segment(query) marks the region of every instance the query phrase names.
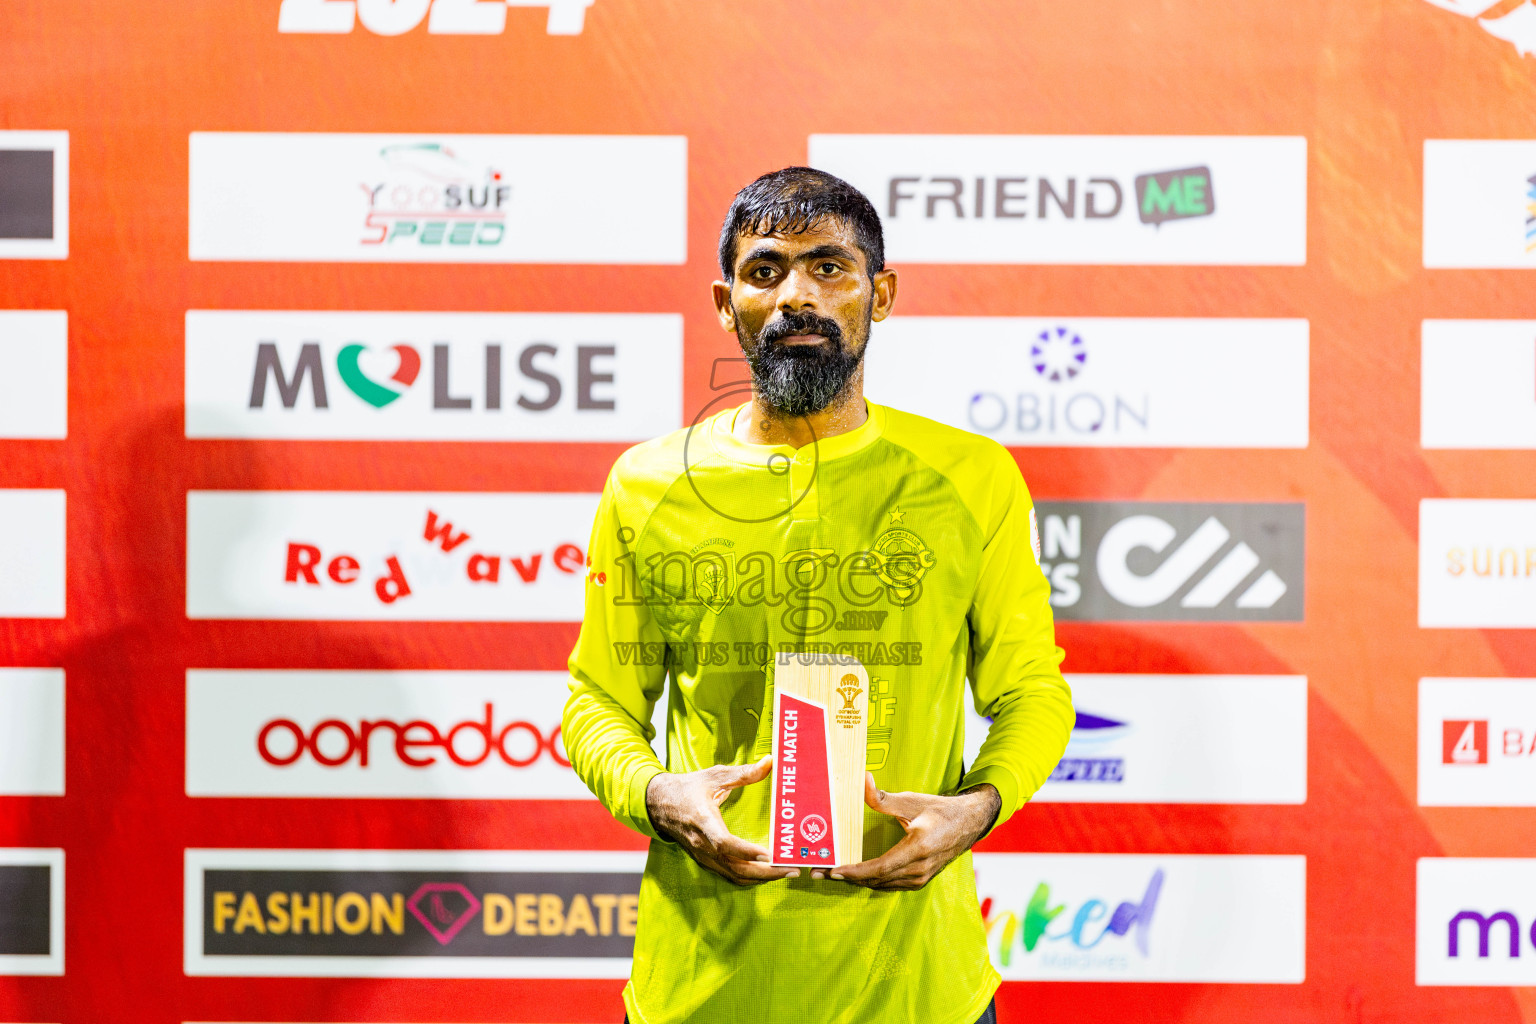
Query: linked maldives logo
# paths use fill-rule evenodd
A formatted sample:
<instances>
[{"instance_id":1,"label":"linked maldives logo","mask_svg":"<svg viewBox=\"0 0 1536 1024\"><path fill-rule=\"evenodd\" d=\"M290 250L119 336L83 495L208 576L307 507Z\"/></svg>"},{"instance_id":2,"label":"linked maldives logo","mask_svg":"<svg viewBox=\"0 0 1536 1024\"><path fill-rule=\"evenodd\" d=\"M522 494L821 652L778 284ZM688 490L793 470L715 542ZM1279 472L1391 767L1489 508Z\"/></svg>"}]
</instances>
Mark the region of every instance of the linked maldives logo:
<instances>
[{"instance_id":1,"label":"linked maldives logo","mask_svg":"<svg viewBox=\"0 0 1536 1024\"><path fill-rule=\"evenodd\" d=\"M1164 869L1154 868L1139 899L1088 898L1077 901L1056 901L1049 881L1039 881L1022 913L999 907L991 896L983 898L981 912L996 962L1006 969L1016 957L1037 958L1046 969L1114 968L1133 956L1143 960L1150 958L1154 917L1165 880Z\"/></svg>"},{"instance_id":2,"label":"linked maldives logo","mask_svg":"<svg viewBox=\"0 0 1536 1024\"><path fill-rule=\"evenodd\" d=\"M490 166L477 166L460 157L453 149L438 142L386 145L378 152L381 165L379 176L360 185L369 198L360 240L364 245L499 246L506 235L506 218L512 195L512 186L504 181L502 171Z\"/></svg>"}]
</instances>

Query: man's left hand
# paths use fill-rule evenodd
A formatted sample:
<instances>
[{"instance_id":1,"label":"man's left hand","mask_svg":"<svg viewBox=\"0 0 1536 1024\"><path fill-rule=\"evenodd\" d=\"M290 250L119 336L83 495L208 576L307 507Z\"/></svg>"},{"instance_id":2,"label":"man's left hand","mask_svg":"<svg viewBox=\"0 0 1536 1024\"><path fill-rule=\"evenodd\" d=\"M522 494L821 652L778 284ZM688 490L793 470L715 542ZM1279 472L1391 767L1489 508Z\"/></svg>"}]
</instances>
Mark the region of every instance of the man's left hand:
<instances>
[{"instance_id":1,"label":"man's left hand","mask_svg":"<svg viewBox=\"0 0 1536 1024\"><path fill-rule=\"evenodd\" d=\"M883 855L857 864L830 868L831 877L876 890L907 891L920 889L938 875L949 863L972 846L993 825L1002 804L996 788L985 783L955 796L939 796L910 792L888 793L877 788L872 774L866 773L865 800L869 807L898 819L907 834ZM811 876L821 878L828 871L814 870Z\"/></svg>"}]
</instances>

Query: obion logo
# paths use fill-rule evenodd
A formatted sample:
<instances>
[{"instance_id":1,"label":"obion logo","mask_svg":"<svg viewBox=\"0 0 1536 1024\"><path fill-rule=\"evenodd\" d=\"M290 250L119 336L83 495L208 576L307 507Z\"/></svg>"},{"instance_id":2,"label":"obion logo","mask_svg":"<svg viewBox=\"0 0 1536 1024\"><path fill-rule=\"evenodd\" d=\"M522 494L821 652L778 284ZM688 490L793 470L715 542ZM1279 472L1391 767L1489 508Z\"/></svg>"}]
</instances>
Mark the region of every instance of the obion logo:
<instances>
[{"instance_id":1,"label":"obion logo","mask_svg":"<svg viewBox=\"0 0 1536 1024\"><path fill-rule=\"evenodd\" d=\"M980 854L972 855L992 962L1006 980L1298 983L1304 980L1305 857L1263 856Z\"/></svg>"},{"instance_id":2,"label":"obion logo","mask_svg":"<svg viewBox=\"0 0 1536 1024\"><path fill-rule=\"evenodd\" d=\"M1298 621L1303 617L1304 551L1304 509L1300 504L1244 504L1053 502L1037 503L1041 537L1041 568L1053 586L1051 602L1059 619L1094 621L1139 619L1212 621L1257 620Z\"/></svg>"},{"instance_id":3,"label":"obion logo","mask_svg":"<svg viewBox=\"0 0 1536 1024\"><path fill-rule=\"evenodd\" d=\"M1426 806L1536 806L1536 680L1491 678L1425 679L1419 683L1419 803Z\"/></svg>"},{"instance_id":4,"label":"obion logo","mask_svg":"<svg viewBox=\"0 0 1536 1024\"><path fill-rule=\"evenodd\" d=\"M428 33L452 35L498 35L506 30L508 7L548 8L547 33L553 35L579 35L583 30L586 11L596 0L282 0L278 21L278 32L308 34L347 34L358 24L373 34L393 36L409 32L426 22Z\"/></svg>"},{"instance_id":5,"label":"obion logo","mask_svg":"<svg viewBox=\"0 0 1536 1024\"><path fill-rule=\"evenodd\" d=\"M990 437L1007 446L1296 448L1308 444L1309 325L1306 320L1125 318L897 317L873 327L881 355L866 368L869 392L882 402ZM941 343L948 356L937 364L925 356ZM902 367L923 364L921 375L902 371Z\"/></svg>"},{"instance_id":6,"label":"obion logo","mask_svg":"<svg viewBox=\"0 0 1536 1024\"><path fill-rule=\"evenodd\" d=\"M812 135L809 141L809 163L845 178L870 196L883 218L890 258L920 262L1114 264L1298 264L1305 263L1306 142L1296 137ZM1215 202L1219 178L1222 200Z\"/></svg>"},{"instance_id":7,"label":"obion logo","mask_svg":"<svg viewBox=\"0 0 1536 1024\"><path fill-rule=\"evenodd\" d=\"M571 769L560 739L560 722L571 678L564 672L189 670L187 677L187 793L194 796L347 797L539 799L592 799L589 791ZM660 701L654 719L658 745L665 744L665 701Z\"/></svg>"},{"instance_id":8,"label":"obion logo","mask_svg":"<svg viewBox=\"0 0 1536 1024\"><path fill-rule=\"evenodd\" d=\"M649 439L677 428L681 422L681 317L669 314L548 314L189 311L186 320L186 429L189 437L306 438L312 439L625 441Z\"/></svg>"}]
</instances>

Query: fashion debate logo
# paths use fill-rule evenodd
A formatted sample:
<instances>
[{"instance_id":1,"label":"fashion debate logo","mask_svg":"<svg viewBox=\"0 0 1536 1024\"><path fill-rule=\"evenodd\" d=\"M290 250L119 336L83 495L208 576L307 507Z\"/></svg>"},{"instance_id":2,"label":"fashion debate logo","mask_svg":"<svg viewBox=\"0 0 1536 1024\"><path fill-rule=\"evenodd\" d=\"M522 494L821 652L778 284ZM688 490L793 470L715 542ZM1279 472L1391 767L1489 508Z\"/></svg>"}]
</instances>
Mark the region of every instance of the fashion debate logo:
<instances>
[{"instance_id":1,"label":"fashion debate logo","mask_svg":"<svg viewBox=\"0 0 1536 1024\"><path fill-rule=\"evenodd\" d=\"M69 188L68 171L69 135L67 131L0 131L0 259L65 259L68 255L69 223Z\"/></svg>"},{"instance_id":2,"label":"fashion debate logo","mask_svg":"<svg viewBox=\"0 0 1536 1024\"><path fill-rule=\"evenodd\" d=\"M1033 800L1041 802L1136 803L1302 804L1307 796L1307 682L1304 676L1265 676L1069 674L1078 716L1063 758ZM967 702L965 762L974 763L991 724Z\"/></svg>"},{"instance_id":3,"label":"fashion debate logo","mask_svg":"<svg viewBox=\"0 0 1536 1024\"><path fill-rule=\"evenodd\" d=\"M19 310L0 310L0 438L64 439L67 435L67 375L68 319L65 311ZM4 172L0 169L0 189L4 188ZM0 150L0 164L5 157Z\"/></svg>"},{"instance_id":4,"label":"fashion debate logo","mask_svg":"<svg viewBox=\"0 0 1536 1024\"><path fill-rule=\"evenodd\" d=\"M1536 268L1536 249L1531 243L1533 177L1536 173L1536 140L1436 140L1424 142L1424 190L1423 263L1426 268ZM1517 10L1527 12L1536 33L1536 9L1527 3Z\"/></svg>"},{"instance_id":5,"label":"fashion debate logo","mask_svg":"<svg viewBox=\"0 0 1536 1024\"><path fill-rule=\"evenodd\" d=\"M578 540L588 536L599 496L582 494L443 494L372 492L188 492L187 605L189 618L450 621L580 621L586 556Z\"/></svg>"},{"instance_id":6,"label":"fashion debate logo","mask_svg":"<svg viewBox=\"0 0 1536 1024\"><path fill-rule=\"evenodd\" d=\"M1473 19L1488 34L1512 44L1521 56L1536 54L1536 8L1527 0L1521 0L1512 7L1509 0L1426 0L1435 6Z\"/></svg>"},{"instance_id":7,"label":"fashion debate logo","mask_svg":"<svg viewBox=\"0 0 1536 1024\"><path fill-rule=\"evenodd\" d=\"M0 975L62 975L64 971L64 851L60 849L32 848L0 848Z\"/></svg>"},{"instance_id":8,"label":"fashion debate logo","mask_svg":"<svg viewBox=\"0 0 1536 1024\"><path fill-rule=\"evenodd\" d=\"M1424 678L1419 682L1419 804L1424 806L1536 807L1536 679L1500 678Z\"/></svg>"},{"instance_id":9,"label":"fashion debate logo","mask_svg":"<svg viewBox=\"0 0 1536 1024\"><path fill-rule=\"evenodd\" d=\"M1417 860L1416 979L1418 985L1528 986L1536 983L1536 902L1530 894L1536 889L1536 860L1509 858L1432 858Z\"/></svg>"},{"instance_id":10,"label":"fashion debate logo","mask_svg":"<svg viewBox=\"0 0 1536 1024\"><path fill-rule=\"evenodd\" d=\"M1536 449L1536 321L1506 320L1424 320L1421 330L1422 358L1421 444L1427 449Z\"/></svg>"},{"instance_id":11,"label":"fashion debate logo","mask_svg":"<svg viewBox=\"0 0 1536 1024\"><path fill-rule=\"evenodd\" d=\"M1053 586L1051 601L1058 619L1089 621L1145 620L1224 621L1301 621L1304 611L1304 506L1298 503L1220 503L1058 502L1037 502L1042 545L1041 568Z\"/></svg>"},{"instance_id":12,"label":"fashion debate logo","mask_svg":"<svg viewBox=\"0 0 1536 1024\"><path fill-rule=\"evenodd\" d=\"M186 851L185 972L194 976L553 978L621 978L629 975L644 853L532 852L190 850Z\"/></svg>"},{"instance_id":13,"label":"fashion debate logo","mask_svg":"<svg viewBox=\"0 0 1536 1024\"><path fill-rule=\"evenodd\" d=\"M569 693L570 675L560 672L188 670L187 679L186 790L189 796L346 798L355 797L462 799L592 799L592 794L570 768L560 736L561 715ZM666 701L661 700L652 719L664 755Z\"/></svg>"},{"instance_id":14,"label":"fashion debate logo","mask_svg":"<svg viewBox=\"0 0 1536 1024\"><path fill-rule=\"evenodd\" d=\"M1536 501L1491 499L1425 499L1420 502L1419 543L1419 623L1421 627L1524 628L1536 626Z\"/></svg>"},{"instance_id":15,"label":"fashion debate logo","mask_svg":"<svg viewBox=\"0 0 1536 1024\"><path fill-rule=\"evenodd\" d=\"M1305 979L1305 857L1295 856L977 854L972 858L992 962L1006 980L1300 983Z\"/></svg>"},{"instance_id":16,"label":"fashion debate logo","mask_svg":"<svg viewBox=\"0 0 1536 1024\"><path fill-rule=\"evenodd\" d=\"M56 668L0 668L0 795L36 795L63 796L65 791L64 752L64 671Z\"/></svg>"},{"instance_id":17,"label":"fashion debate logo","mask_svg":"<svg viewBox=\"0 0 1536 1024\"><path fill-rule=\"evenodd\" d=\"M1116 318L894 317L873 327L882 354L866 370L869 393L882 402L991 437L1008 446L1301 448L1308 444L1309 326L1306 320ZM941 343L948 358L934 362L926 357ZM922 364L924 372L916 375L901 368Z\"/></svg>"},{"instance_id":18,"label":"fashion debate logo","mask_svg":"<svg viewBox=\"0 0 1536 1024\"><path fill-rule=\"evenodd\" d=\"M0 489L0 522L6 525L0 533L0 618L63 618L65 614L65 496L64 490Z\"/></svg>"},{"instance_id":19,"label":"fashion debate logo","mask_svg":"<svg viewBox=\"0 0 1536 1024\"><path fill-rule=\"evenodd\" d=\"M479 135L423 136L358 134L194 132L190 138L189 256L195 260L680 264L686 257L686 138L679 136Z\"/></svg>"},{"instance_id":20,"label":"fashion debate logo","mask_svg":"<svg viewBox=\"0 0 1536 1024\"><path fill-rule=\"evenodd\" d=\"M870 196L883 217L888 258L900 261L951 263L1298 265L1305 263L1306 140L1300 137L811 135L808 162L848 180Z\"/></svg>"},{"instance_id":21,"label":"fashion debate logo","mask_svg":"<svg viewBox=\"0 0 1536 1024\"><path fill-rule=\"evenodd\" d=\"M463 35L500 35L506 30L507 7L548 8L547 33L551 35L579 35L583 31L586 11L596 0L283 0L279 9L278 30L282 33L317 34L348 34L360 23L368 32L389 37L413 31L425 21L430 34Z\"/></svg>"},{"instance_id":22,"label":"fashion debate logo","mask_svg":"<svg viewBox=\"0 0 1536 1024\"><path fill-rule=\"evenodd\" d=\"M188 437L425 440L633 441L658 436L681 426L682 317L671 314L548 314L193 311L186 314L186 429Z\"/></svg>"}]
</instances>

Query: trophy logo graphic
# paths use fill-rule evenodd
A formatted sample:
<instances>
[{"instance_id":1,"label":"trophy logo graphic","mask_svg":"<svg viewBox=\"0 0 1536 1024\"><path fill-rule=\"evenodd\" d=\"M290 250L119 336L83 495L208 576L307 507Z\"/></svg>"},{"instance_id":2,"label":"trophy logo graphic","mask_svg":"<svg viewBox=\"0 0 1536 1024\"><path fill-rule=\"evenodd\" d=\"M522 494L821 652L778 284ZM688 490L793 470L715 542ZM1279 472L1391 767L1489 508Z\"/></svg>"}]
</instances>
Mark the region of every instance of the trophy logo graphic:
<instances>
[{"instance_id":1,"label":"trophy logo graphic","mask_svg":"<svg viewBox=\"0 0 1536 1024\"><path fill-rule=\"evenodd\" d=\"M861 720L861 714L854 701L862 691L857 676L850 673L844 675L835 691L844 701L843 707L836 712L834 718L836 722L846 728L850 728L859 724Z\"/></svg>"}]
</instances>

